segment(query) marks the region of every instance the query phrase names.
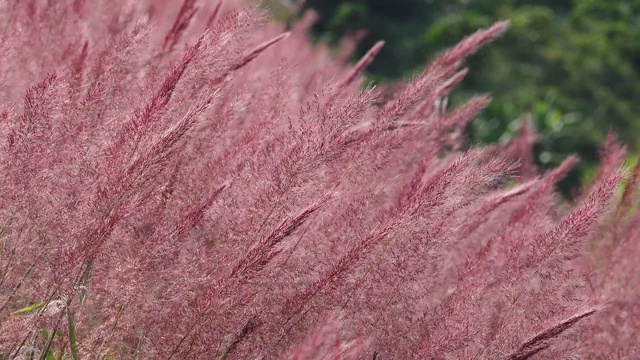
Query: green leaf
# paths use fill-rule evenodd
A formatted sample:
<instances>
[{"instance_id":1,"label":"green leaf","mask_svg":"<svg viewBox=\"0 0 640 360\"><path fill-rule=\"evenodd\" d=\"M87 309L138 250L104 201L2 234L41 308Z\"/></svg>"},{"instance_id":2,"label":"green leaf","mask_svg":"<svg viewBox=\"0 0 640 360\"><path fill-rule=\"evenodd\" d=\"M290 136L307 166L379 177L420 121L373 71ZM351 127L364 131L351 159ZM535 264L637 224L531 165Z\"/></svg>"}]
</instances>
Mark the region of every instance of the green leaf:
<instances>
[{"instance_id":1,"label":"green leaf","mask_svg":"<svg viewBox=\"0 0 640 360\"><path fill-rule=\"evenodd\" d=\"M28 313L40 308L44 306L44 302L39 302L34 304L33 304L20 309L15 311L10 314L14 315L19 315Z\"/></svg>"}]
</instances>

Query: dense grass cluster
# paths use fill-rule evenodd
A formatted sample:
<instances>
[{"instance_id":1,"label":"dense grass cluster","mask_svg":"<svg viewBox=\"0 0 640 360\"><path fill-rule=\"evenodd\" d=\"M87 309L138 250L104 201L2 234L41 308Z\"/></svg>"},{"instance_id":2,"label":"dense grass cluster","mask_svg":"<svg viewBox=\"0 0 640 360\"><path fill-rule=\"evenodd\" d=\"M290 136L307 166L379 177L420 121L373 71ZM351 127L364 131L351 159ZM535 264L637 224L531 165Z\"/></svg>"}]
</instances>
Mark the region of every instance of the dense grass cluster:
<instances>
[{"instance_id":1,"label":"dense grass cluster","mask_svg":"<svg viewBox=\"0 0 640 360\"><path fill-rule=\"evenodd\" d=\"M576 204L565 204L554 196L553 185L578 161L572 156L553 172L541 173L530 162L530 147L535 138L525 123L514 141L487 148L461 148L461 128L490 100L481 94L449 112L442 99L465 74L463 58L505 31L505 22L476 32L440 55L402 89L361 89L360 73L384 44L378 43L356 66L343 63L354 44L349 38L334 58L324 46L310 47L306 34L312 15L286 33L278 24L269 24L259 10L231 2L130 0L7 0L0 5L0 359L252 358L505 359L637 356L640 320L638 255L640 223L636 195L638 167L628 176L618 169L625 152L611 137L602 150L602 165L594 183L582 190Z\"/></svg>"}]
</instances>

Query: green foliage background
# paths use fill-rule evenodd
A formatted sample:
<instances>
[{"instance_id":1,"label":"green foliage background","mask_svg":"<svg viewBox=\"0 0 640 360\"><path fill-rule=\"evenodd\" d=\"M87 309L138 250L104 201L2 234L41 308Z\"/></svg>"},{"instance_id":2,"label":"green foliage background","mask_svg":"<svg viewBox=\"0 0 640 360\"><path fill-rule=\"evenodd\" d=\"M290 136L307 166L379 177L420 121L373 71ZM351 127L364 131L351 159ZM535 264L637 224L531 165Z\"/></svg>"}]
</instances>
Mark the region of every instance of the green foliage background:
<instances>
[{"instance_id":1,"label":"green foliage background","mask_svg":"<svg viewBox=\"0 0 640 360\"><path fill-rule=\"evenodd\" d=\"M635 154L640 150L640 76L640 0L482 0L307 0L300 12L312 7L321 16L313 30L316 38L335 44L345 35L365 28L368 34L359 45L355 58L361 56L376 40L386 40L385 47L368 69L368 76L377 82L410 76L436 54L477 29L503 19L510 19L511 25L506 35L471 58L469 75L449 100L454 106L475 93L492 93L495 100L468 129L471 142L491 142L510 138L519 126L519 118L525 113L532 113L535 128L541 136L534 156L540 165L551 167L557 164L570 153L578 153L582 160L581 164L563 184L565 190L589 178L597 158L597 148L609 130L614 130Z\"/></svg>"}]
</instances>

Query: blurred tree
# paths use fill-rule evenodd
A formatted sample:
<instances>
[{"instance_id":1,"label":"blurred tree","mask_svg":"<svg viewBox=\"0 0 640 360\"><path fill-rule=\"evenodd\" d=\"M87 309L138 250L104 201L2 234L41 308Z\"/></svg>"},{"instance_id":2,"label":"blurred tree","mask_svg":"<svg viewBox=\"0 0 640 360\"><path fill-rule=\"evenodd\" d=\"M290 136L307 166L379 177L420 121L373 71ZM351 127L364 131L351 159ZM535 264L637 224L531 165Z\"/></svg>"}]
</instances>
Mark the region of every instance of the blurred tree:
<instances>
[{"instance_id":1,"label":"blurred tree","mask_svg":"<svg viewBox=\"0 0 640 360\"><path fill-rule=\"evenodd\" d=\"M383 39L388 40L383 55L370 65L369 73L378 79L388 79L407 75L419 65L423 63L430 53L428 48L424 47L421 35L425 30L425 25L435 20L433 11L430 6L425 6L425 0L367 0L351 1L329 0L311 0L306 2L304 6L313 8L320 13L320 21L316 22L315 31L320 37L330 43L335 44L346 34L365 28L368 34L358 46L358 53L363 54L378 40Z\"/></svg>"},{"instance_id":2,"label":"blurred tree","mask_svg":"<svg viewBox=\"0 0 640 360\"><path fill-rule=\"evenodd\" d=\"M536 151L536 159L543 166L554 166L569 153L578 153L584 162L564 183L565 189L590 176L590 168L597 159L597 148L610 128L636 152L640 149L640 102L634 101L640 98L640 43L636 40L640 33L640 0L489 0L481 1L459 0L307 0L302 9L313 8L321 15L314 29L317 38L335 44L343 35L365 28L368 32L354 55L359 58L377 39L387 40L385 47L368 69L370 77L377 81L410 75L438 52L473 31L501 19L510 19L511 28L504 37L469 60L471 71L451 102L458 103L473 93L488 92L495 95L494 102L468 129L471 141L489 142L509 138L518 128L518 118L527 111L533 115L534 126L541 135Z\"/></svg>"}]
</instances>

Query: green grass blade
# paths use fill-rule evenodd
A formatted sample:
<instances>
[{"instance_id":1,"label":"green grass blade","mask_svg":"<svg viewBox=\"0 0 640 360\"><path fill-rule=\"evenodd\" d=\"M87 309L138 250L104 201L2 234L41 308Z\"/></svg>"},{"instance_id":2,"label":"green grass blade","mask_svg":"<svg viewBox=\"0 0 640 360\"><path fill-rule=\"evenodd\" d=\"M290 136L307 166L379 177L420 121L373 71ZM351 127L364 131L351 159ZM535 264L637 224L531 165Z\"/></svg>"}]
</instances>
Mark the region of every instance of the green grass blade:
<instances>
[{"instance_id":1,"label":"green grass blade","mask_svg":"<svg viewBox=\"0 0 640 360\"><path fill-rule=\"evenodd\" d=\"M44 306L44 302L40 302L33 304L20 309L15 311L10 314L14 315L19 315L28 313L32 311L40 308Z\"/></svg>"},{"instance_id":2,"label":"green grass blade","mask_svg":"<svg viewBox=\"0 0 640 360\"><path fill-rule=\"evenodd\" d=\"M73 360L79 360L78 348L77 343L76 335L75 326L71 312L68 308L67 310L68 326L69 334L68 336L71 353Z\"/></svg>"},{"instance_id":3,"label":"green grass blade","mask_svg":"<svg viewBox=\"0 0 640 360\"><path fill-rule=\"evenodd\" d=\"M43 339L44 340L43 343L46 344L49 339L50 335L49 330L46 328L42 328L40 332ZM46 354L46 360L56 360L54 355L52 351L48 351Z\"/></svg>"}]
</instances>

